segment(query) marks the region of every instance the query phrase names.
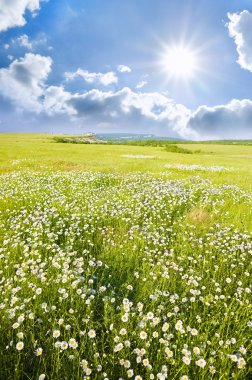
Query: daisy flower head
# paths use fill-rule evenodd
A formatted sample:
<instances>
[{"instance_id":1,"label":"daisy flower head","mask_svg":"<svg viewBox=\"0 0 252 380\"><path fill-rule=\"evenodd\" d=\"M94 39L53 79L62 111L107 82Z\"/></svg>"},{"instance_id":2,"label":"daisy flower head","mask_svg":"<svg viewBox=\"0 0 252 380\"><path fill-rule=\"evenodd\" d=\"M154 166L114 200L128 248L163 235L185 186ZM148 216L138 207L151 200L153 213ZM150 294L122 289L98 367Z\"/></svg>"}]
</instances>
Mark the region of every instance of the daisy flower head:
<instances>
[{"instance_id":1,"label":"daisy flower head","mask_svg":"<svg viewBox=\"0 0 252 380\"><path fill-rule=\"evenodd\" d=\"M194 346L193 351L196 355L199 355L200 353L201 352L199 347L195 347Z\"/></svg>"},{"instance_id":2,"label":"daisy flower head","mask_svg":"<svg viewBox=\"0 0 252 380\"><path fill-rule=\"evenodd\" d=\"M190 364L191 360L191 358L187 356L184 356L182 359L185 364L188 365Z\"/></svg>"},{"instance_id":3,"label":"daisy flower head","mask_svg":"<svg viewBox=\"0 0 252 380\"><path fill-rule=\"evenodd\" d=\"M43 349L40 347L35 350L35 355L37 356L41 356L43 352Z\"/></svg>"},{"instance_id":4,"label":"daisy flower head","mask_svg":"<svg viewBox=\"0 0 252 380\"><path fill-rule=\"evenodd\" d=\"M94 329L90 329L92 330L89 330L88 334L89 338L93 339L94 338L96 337L96 333Z\"/></svg>"},{"instance_id":5,"label":"daisy flower head","mask_svg":"<svg viewBox=\"0 0 252 380\"><path fill-rule=\"evenodd\" d=\"M19 341L16 345L16 349L19 351L21 351L24 347L24 343L21 341Z\"/></svg>"},{"instance_id":6,"label":"daisy flower head","mask_svg":"<svg viewBox=\"0 0 252 380\"><path fill-rule=\"evenodd\" d=\"M61 350L66 350L68 347L68 343L66 341L62 341L61 344Z\"/></svg>"},{"instance_id":7,"label":"daisy flower head","mask_svg":"<svg viewBox=\"0 0 252 380\"><path fill-rule=\"evenodd\" d=\"M74 338L71 338L68 343L70 348L76 349L78 346L78 344Z\"/></svg>"},{"instance_id":8,"label":"daisy flower head","mask_svg":"<svg viewBox=\"0 0 252 380\"><path fill-rule=\"evenodd\" d=\"M123 314L121 318L122 322L127 322L128 320L128 314L124 314L124 316Z\"/></svg>"},{"instance_id":9,"label":"daisy flower head","mask_svg":"<svg viewBox=\"0 0 252 380\"><path fill-rule=\"evenodd\" d=\"M180 320L176 322L175 327L176 330L179 331L183 330L183 325L181 320Z\"/></svg>"},{"instance_id":10,"label":"daisy flower head","mask_svg":"<svg viewBox=\"0 0 252 380\"><path fill-rule=\"evenodd\" d=\"M146 340L147 338L147 333L145 331L141 331L140 333L140 337L142 340Z\"/></svg>"},{"instance_id":11,"label":"daisy flower head","mask_svg":"<svg viewBox=\"0 0 252 380\"><path fill-rule=\"evenodd\" d=\"M127 372L128 379L129 378L130 378L134 376L134 371L131 369L130 368Z\"/></svg>"},{"instance_id":12,"label":"daisy flower head","mask_svg":"<svg viewBox=\"0 0 252 380\"><path fill-rule=\"evenodd\" d=\"M244 359L244 358L241 357L238 359L237 366L239 369L242 369L244 366L245 368L246 362Z\"/></svg>"},{"instance_id":13,"label":"daisy flower head","mask_svg":"<svg viewBox=\"0 0 252 380\"><path fill-rule=\"evenodd\" d=\"M193 328L192 328L190 332L191 332L191 335L196 336L198 333L197 329Z\"/></svg>"},{"instance_id":14,"label":"daisy flower head","mask_svg":"<svg viewBox=\"0 0 252 380\"><path fill-rule=\"evenodd\" d=\"M54 330L53 332L53 336L54 338L58 338L60 335L60 331L58 330Z\"/></svg>"},{"instance_id":15,"label":"daisy flower head","mask_svg":"<svg viewBox=\"0 0 252 380\"><path fill-rule=\"evenodd\" d=\"M122 350L123 348L123 344L121 343L119 343L115 346L114 351L114 352L118 352Z\"/></svg>"},{"instance_id":16,"label":"daisy flower head","mask_svg":"<svg viewBox=\"0 0 252 380\"><path fill-rule=\"evenodd\" d=\"M204 368L206 364L206 361L202 358L200 358L200 359L196 361L196 365L200 367L200 368Z\"/></svg>"}]
</instances>

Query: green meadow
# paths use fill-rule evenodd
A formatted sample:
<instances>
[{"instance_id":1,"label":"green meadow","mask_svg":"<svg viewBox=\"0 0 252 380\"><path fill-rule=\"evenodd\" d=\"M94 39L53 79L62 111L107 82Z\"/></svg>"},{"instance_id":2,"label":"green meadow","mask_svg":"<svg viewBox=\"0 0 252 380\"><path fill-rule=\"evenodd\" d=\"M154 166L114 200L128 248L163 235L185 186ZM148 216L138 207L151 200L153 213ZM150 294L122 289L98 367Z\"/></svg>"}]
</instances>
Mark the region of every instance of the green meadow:
<instances>
[{"instance_id":1,"label":"green meadow","mask_svg":"<svg viewBox=\"0 0 252 380\"><path fill-rule=\"evenodd\" d=\"M34 134L13 134L1 133L0 138L1 147L0 152L0 172L5 173L23 170L29 170L40 172L51 170L62 171L90 171L122 173L147 172L154 174L164 174L172 178L186 178L196 173L173 169L168 171L164 165L175 164L214 166L222 166L226 168L231 168L235 170L228 172L205 172L197 173L203 178L209 178L215 183L228 183L240 186L245 189L252 190L252 145L223 144L193 143L175 144L179 147L193 151L201 151L201 153L189 154L166 152L165 147L138 146L126 145L74 144L61 144L54 141L52 135ZM131 154L133 157L123 157ZM140 158L134 157L140 155L144 157ZM144 156L153 156L145 158Z\"/></svg>"},{"instance_id":2,"label":"green meadow","mask_svg":"<svg viewBox=\"0 0 252 380\"><path fill-rule=\"evenodd\" d=\"M56 142L53 135L39 134L0 134L0 379L7 380L86 380L166 379L173 380L252 380L252 288L251 284L252 228L252 146L243 142L215 142L207 143L171 142L172 147L122 144L76 144Z\"/></svg>"}]
</instances>

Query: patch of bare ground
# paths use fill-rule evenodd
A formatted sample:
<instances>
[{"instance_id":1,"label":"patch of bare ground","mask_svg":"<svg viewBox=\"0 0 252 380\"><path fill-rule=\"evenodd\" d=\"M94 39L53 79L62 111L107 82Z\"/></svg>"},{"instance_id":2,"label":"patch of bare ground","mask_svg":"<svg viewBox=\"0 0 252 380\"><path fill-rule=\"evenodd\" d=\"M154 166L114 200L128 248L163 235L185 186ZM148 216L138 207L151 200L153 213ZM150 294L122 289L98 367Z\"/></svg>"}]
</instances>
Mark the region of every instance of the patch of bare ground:
<instances>
[{"instance_id":1,"label":"patch of bare ground","mask_svg":"<svg viewBox=\"0 0 252 380\"><path fill-rule=\"evenodd\" d=\"M195 208L188 213L187 217L189 222L193 224L200 225L205 225L210 223L211 221L211 216L208 211L207 211L202 208Z\"/></svg>"}]
</instances>

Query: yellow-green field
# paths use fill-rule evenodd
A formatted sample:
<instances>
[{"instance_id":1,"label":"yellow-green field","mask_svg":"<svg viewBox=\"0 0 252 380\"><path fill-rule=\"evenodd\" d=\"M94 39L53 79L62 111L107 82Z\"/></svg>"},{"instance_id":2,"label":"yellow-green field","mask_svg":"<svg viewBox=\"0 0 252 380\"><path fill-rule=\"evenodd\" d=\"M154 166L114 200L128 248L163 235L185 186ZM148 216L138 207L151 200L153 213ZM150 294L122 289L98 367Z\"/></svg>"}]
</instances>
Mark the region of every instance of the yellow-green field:
<instances>
[{"instance_id":1,"label":"yellow-green field","mask_svg":"<svg viewBox=\"0 0 252 380\"><path fill-rule=\"evenodd\" d=\"M62 144L54 142L52 135L34 134L2 134L0 136L0 172L4 173L20 170L30 170L42 172L48 170L71 171L92 171L121 173L142 172L147 172L155 174L165 173L172 178L185 178L194 174L198 174L203 178L210 178L215 183L228 183L238 185L245 189L252 190L252 146L234 145L194 144L180 144L179 146L193 150L202 150L200 154L180 154L166 152L164 148L146 147L119 145L100 145ZM222 166L226 168L234 168L229 172L191 172L165 168L170 164L202 165L207 167L212 166ZM133 157L138 155L149 156L153 156L153 158L139 158ZM125 155L132 155L132 158L122 157Z\"/></svg>"},{"instance_id":2,"label":"yellow-green field","mask_svg":"<svg viewBox=\"0 0 252 380\"><path fill-rule=\"evenodd\" d=\"M178 144L182 147L202 152L189 154L167 152L164 147L155 148L124 145L70 144L56 143L50 135L34 134L0 134L0 379L7 380L122 380L130 379L139 380L251 380L252 376L252 296L251 278L252 274L252 146L209 144Z\"/></svg>"}]
</instances>

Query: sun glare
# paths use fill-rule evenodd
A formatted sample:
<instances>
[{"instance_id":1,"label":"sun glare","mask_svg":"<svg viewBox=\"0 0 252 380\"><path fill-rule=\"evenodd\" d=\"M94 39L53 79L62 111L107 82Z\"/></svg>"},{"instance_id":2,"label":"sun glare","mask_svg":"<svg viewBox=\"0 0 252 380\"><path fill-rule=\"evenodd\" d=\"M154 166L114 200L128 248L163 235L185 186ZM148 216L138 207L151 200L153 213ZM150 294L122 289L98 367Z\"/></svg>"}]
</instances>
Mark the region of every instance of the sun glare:
<instances>
[{"instance_id":1,"label":"sun glare","mask_svg":"<svg viewBox=\"0 0 252 380\"><path fill-rule=\"evenodd\" d=\"M174 46L169 48L168 48L163 56L162 63L165 69L171 77L180 78L189 78L193 76L197 68L197 58L195 52L191 49L187 47L183 46Z\"/></svg>"}]
</instances>

